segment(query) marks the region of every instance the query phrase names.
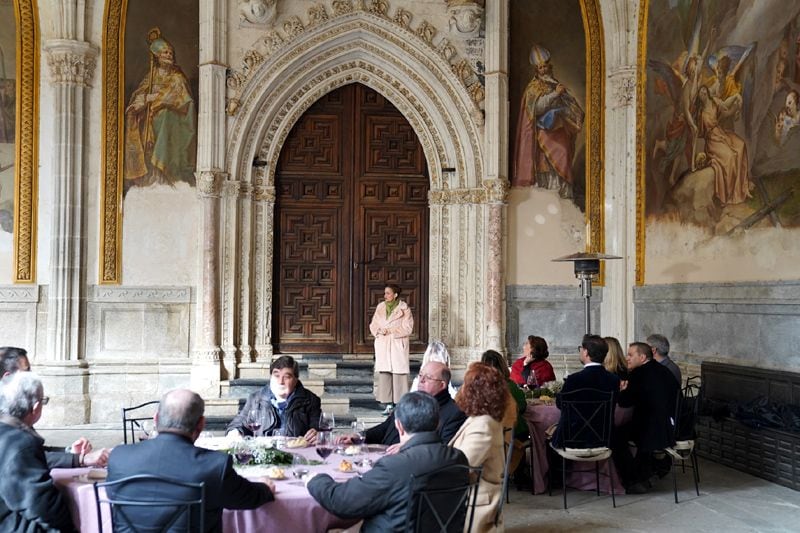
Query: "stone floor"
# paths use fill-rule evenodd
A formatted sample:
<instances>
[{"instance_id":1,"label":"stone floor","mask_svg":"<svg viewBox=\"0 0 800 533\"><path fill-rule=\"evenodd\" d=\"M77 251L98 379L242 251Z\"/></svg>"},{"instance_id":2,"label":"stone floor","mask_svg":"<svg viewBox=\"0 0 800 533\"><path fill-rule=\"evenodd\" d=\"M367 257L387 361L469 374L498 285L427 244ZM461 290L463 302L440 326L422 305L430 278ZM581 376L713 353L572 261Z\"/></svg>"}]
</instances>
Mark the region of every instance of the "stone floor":
<instances>
[{"instance_id":1,"label":"stone floor","mask_svg":"<svg viewBox=\"0 0 800 533\"><path fill-rule=\"evenodd\" d=\"M680 504L674 504L671 476L656 483L651 492L645 495L617 496L617 508L613 509L610 496L597 496L592 492L570 491L568 495L568 509L563 511L561 493L556 491L552 497L511 490L511 503L505 507L506 532L511 533L581 532L586 531L674 532L776 532L800 530L800 493L795 491L708 461L700 460L700 497L695 495L690 472L678 475ZM96 446L111 446L121 443L122 437L118 424L94 425L58 429L45 429L40 431L50 446L65 446L82 435L89 437Z\"/></svg>"}]
</instances>

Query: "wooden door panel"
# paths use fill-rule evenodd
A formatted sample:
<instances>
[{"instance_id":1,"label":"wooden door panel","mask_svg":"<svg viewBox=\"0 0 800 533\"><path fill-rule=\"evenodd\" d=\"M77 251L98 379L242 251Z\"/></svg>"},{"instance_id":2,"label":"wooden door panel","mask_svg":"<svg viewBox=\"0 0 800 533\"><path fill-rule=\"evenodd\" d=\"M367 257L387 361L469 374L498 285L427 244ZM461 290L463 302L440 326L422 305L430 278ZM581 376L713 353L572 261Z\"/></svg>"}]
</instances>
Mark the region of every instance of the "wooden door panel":
<instances>
[{"instance_id":1,"label":"wooden door panel","mask_svg":"<svg viewBox=\"0 0 800 533\"><path fill-rule=\"evenodd\" d=\"M371 115L365 117L366 133L366 146L364 174L375 174L386 173L394 175L401 174L422 174L419 145L416 135L408 122L403 117L391 116Z\"/></svg>"}]
</instances>

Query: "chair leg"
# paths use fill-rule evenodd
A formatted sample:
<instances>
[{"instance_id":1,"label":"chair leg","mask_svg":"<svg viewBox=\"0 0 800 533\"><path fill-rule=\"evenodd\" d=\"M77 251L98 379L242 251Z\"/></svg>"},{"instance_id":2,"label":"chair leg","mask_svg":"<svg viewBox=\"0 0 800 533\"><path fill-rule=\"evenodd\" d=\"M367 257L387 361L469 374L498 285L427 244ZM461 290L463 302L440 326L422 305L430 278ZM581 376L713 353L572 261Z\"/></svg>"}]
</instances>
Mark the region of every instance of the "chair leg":
<instances>
[{"instance_id":1,"label":"chair leg","mask_svg":"<svg viewBox=\"0 0 800 533\"><path fill-rule=\"evenodd\" d=\"M567 496L566 473L566 459L562 457L562 479L563 495L563 499L564 509L567 510Z\"/></svg>"},{"instance_id":2,"label":"chair leg","mask_svg":"<svg viewBox=\"0 0 800 533\"><path fill-rule=\"evenodd\" d=\"M675 503L677 504L679 503L678 498L677 482L676 465L676 461L674 457L672 457L672 464L671 468L673 480L674 496Z\"/></svg>"},{"instance_id":3,"label":"chair leg","mask_svg":"<svg viewBox=\"0 0 800 533\"><path fill-rule=\"evenodd\" d=\"M692 464L695 486L697 496L700 496L699 491L699 476L698 463L696 455L694 449L691 452L690 456Z\"/></svg>"},{"instance_id":4,"label":"chair leg","mask_svg":"<svg viewBox=\"0 0 800 533\"><path fill-rule=\"evenodd\" d=\"M608 459L609 463L607 464L608 468L609 476L611 486L612 504L613 508L616 508L615 495L615 485L614 472L615 468L611 458Z\"/></svg>"},{"instance_id":5,"label":"chair leg","mask_svg":"<svg viewBox=\"0 0 800 533\"><path fill-rule=\"evenodd\" d=\"M530 477L531 483L531 493L535 495L534 467L533 457L534 449L532 443L529 449L530 453L529 462ZM549 483L549 473L548 475L548 485Z\"/></svg>"},{"instance_id":6,"label":"chair leg","mask_svg":"<svg viewBox=\"0 0 800 533\"><path fill-rule=\"evenodd\" d=\"M600 497L599 472L599 461L595 461L594 464L595 464L596 478L596 495Z\"/></svg>"}]
</instances>

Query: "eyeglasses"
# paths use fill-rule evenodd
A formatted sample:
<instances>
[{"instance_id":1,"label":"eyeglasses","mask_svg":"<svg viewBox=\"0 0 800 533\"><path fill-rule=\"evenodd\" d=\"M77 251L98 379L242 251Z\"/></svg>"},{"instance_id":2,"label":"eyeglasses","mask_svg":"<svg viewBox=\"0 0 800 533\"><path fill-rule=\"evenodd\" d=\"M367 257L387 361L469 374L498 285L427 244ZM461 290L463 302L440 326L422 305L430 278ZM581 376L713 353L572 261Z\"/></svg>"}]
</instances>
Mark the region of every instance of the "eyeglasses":
<instances>
[{"instance_id":1,"label":"eyeglasses","mask_svg":"<svg viewBox=\"0 0 800 533\"><path fill-rule=\"evenodd\" d=\"M420 380L419 378L420 383L423 383L429 381L436 381L444 383L444 380L432 377L424 374L420 374Z\"/></svg>"},{"instance_id":2,"label":"eyeglasses","mask_svg":"<svg viewBox=\"0 0 800 533\"><path fill-rule=\"evenodd\" d=\"M49 402L50 398L47 396L43 396L40 400L41 405L47 405Z\"/></svg>"}]
</instances>

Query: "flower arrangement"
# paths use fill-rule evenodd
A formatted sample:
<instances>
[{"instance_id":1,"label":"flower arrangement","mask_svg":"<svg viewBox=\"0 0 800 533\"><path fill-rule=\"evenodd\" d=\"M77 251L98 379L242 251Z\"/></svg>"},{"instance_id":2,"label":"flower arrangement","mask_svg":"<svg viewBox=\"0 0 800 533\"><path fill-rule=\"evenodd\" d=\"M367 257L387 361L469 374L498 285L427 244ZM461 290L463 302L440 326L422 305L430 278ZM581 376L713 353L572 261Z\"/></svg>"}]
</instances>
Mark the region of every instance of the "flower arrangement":
<instances>
[{"instance_id":1,"label":"flower arrangement","mask_svg":"<svg viewBox=\"0 0 800 533\"><path fill-rule=\"evenodd\" d=\"M528 399L541 397L545 396L550 398L554 398L560 392L563 387L563 381L556 380L544 383L541 387L530 389L526 391L526 396Z\"/></svg>"}]
</instances>

